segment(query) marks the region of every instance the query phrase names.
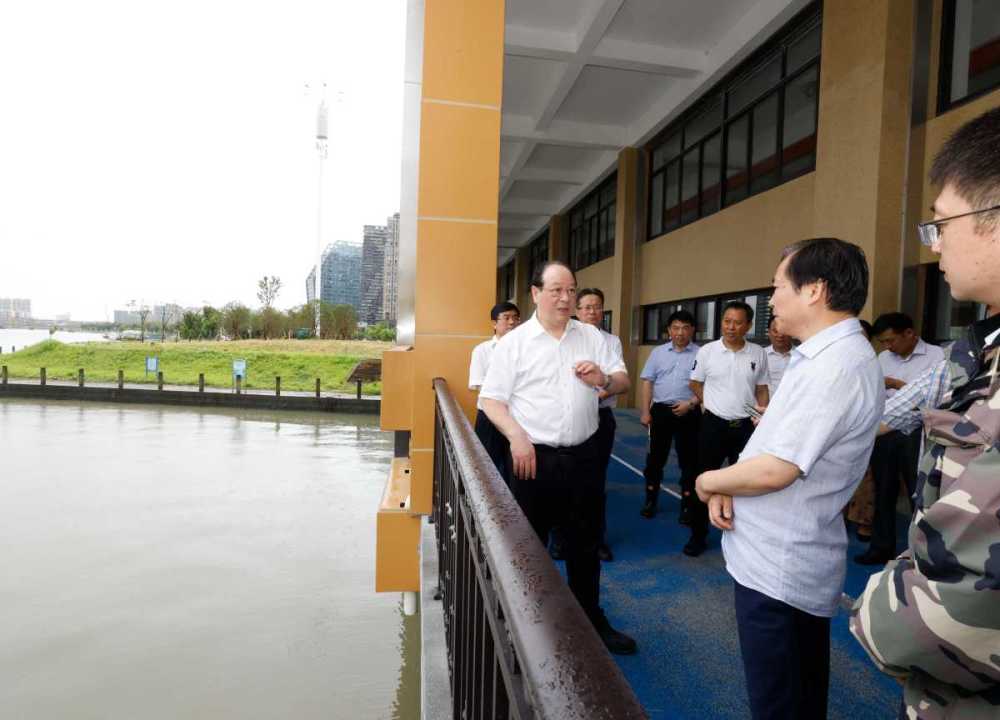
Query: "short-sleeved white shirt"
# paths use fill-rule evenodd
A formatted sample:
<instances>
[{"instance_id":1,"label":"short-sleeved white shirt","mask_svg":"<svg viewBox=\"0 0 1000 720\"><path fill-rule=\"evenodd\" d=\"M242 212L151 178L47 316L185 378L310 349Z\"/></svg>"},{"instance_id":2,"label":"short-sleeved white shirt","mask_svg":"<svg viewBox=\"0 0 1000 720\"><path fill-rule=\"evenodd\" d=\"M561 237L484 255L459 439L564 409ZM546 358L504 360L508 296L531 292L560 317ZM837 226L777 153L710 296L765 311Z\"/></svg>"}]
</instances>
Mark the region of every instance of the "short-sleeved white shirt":
<instances>
[{"instance_id":1,"label":"short-sleeved white shirt","mask_svg":"<svg viewBox=\"0 0 1000 720\"><path fill-rule=\"evenodd\" d=\"M777 351L773 345L769 345L765 350L768 369L768 386L770 398L773 398L777 390L791 357L791 350L787 353L783 354Z\"/></svg>"},{"instance_id":2,"label":"short-sleeved white shirt","mask_svg":"<svg viewBox=\"0 0 1000 720\"><path fill-rule=\"evenodd\" d=\"M598 428L598 390L577 378L573 366L582 361L595 362L605 374L626 371L624 363L613 355L601 332L595 327L570 319L561 338L557 339L546 333L534 313L530 319L505 335L496 345L487 374L480 391L480 398L489 398L507 404L514 420L524 429L532 443L560 447L576 446L587 440Z\"/></svg>"},{"instance_id":3,"label":"short-sleeved white shirt","mask_svg":"<svg viewBox=\"0 0 1000 720\"><path fill-rule=\"evenodd\" d=\"M883 379L876 357L857 320L851 317L821 331L794 349L780 389L741 454L740 463L765 453L798 466L802 475L782 490L757 496L733 498L734 529L723 533L722 546L728 572L738 583L821 618L835 615L845 579L847 540L842 512L865 473L884 406Z\"/></svg>"},{"instance_id":4,"label":"short-sleeved white shirt","mask_svg":"<svg viewBox=\"0 0 1000 720\"><path fill-rule=\"evenodd\" d=\"M479 389L482 385L486 375L498 338L494 335L491 339L476 346L473 350L470 363L469 376L469 380L468 384L470 389L475 390ZM482 409L481 402L477 400L477 408Z\"/></svg>"},{"instance_id":5,"label":"short-sleeved white shirt","mask_svg":"<svg viewBox=\"0 0 1000 720\"><path fill-rule=\"evenodd\" d=\"M618 337L599 328L601 334L618 363L624 367L623 350L621 341ZM599 408L616 408L618 395L613 395L599 401Z\"/></svg>"},{"instance_id":6,"label":"short-sleeved white shirt","mask_svg":"<svg viewBox=\"0 0 1000 720\"><path fill-rule=\"evenodd\" d=\"M747 341L742 349L734 352L726 347L722 339L703 345L699 350L690 379L704 383L704 407L713 414L726 420L734 420L748 417L745 405L756 405L755 389L760 385L767 385L768 379L766 357L763 346Z\"/></svg>"},{"instance_id":7,"label":"short-sleeved white shirt","mask_svg":"<svg viewBox=\"0 0 1000 720\"><path fill-rule=\"evenodd\" d=\"M918 339L913 351L905 358L889 350L882 351L878 357L879 363L885 376L901 380L907 383L911 382L944 359L944 351L938 346L926 343L922 339ZM896 391L894 388L885 390L888 398L894 395Z\"/></svg>"}]
</instances>

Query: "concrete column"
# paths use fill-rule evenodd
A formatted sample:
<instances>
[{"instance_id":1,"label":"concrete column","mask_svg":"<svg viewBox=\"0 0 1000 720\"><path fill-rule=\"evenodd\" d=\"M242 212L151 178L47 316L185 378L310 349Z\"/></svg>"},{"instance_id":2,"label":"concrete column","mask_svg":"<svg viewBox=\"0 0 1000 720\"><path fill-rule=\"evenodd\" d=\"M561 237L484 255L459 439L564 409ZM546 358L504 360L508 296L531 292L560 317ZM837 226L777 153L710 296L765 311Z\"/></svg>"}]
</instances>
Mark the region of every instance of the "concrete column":
<instances>
[{"instance_id":1,"label":"concrete column","mask_svg":"<svg viewBox=\"0 0 1000 720\"><path fill-rule=\"evenodd\" d=\"M535 308L530 289L531 278L529 276L529 253L526 247L517 250L515 257L515 301L521 312L522 320L526 319L533 313Z\"/></svg>"},{"instance_id":2,"label":"concrete column","mask_svg":"<svg viewBox=\"0 0 1000 720\"><path fill-rule=\"evenodd\" d=\"M199 392L204 392L205 386L205 378L204 373L199 373L199 381L198 379Z\"/></svg>"},{"instance_id":3,"label":"concrete column","mask_svg":"<svg viewBox=\"0 0 1000 720\"><path fill-rule=\"evenodd\" d=\"M316 377L315 384L315 396L318 400L321 396L321 379Z\"/></svg>"},{"instance_id":4,"label":"concrete column","mask_svg":"<svg viewBox=\"0 0 1000 720\"><path fill-rule=\"evenodd\" d=\"M827 4L823 17L822 60L819 95L819 117L814 201L815 233L819 236L836 236L862 246L872 269L869 301L864 314L870 317L899 308L902 265L901 241L913 233L903 226L911 114L911 80L914 34L914 3L903 0L872 2L866 0L843 0Z\"/></svg>"},{"instance_id":5,"label":"concrete column","mask_svg":"<svg viewBox=\"0 0 1000 720\"><path fill-rule=\"evenodd\" d=\"M640 370L637 366L637 352L640 339L637 335L633 338L633 328L637 325L633 320L633 313L638 312L637 285L635 278L637 247L642 229L640 221L642 202L640 177L641 165L640 151L636 148L625 148L619 153L616 194L615 249L613 261L615 284L613 290L615 297L609 304L617 306L618 310L612 317L612 332L618 336L622 342L623 354L633 386L629 393L620 399L620 405L633 407L638 376Z\"/></svg>"},{"instance_id":6,"label":"concrete column","mask_svg":"<svg viewBox=\"0 0 1000 720\"><path fill-rule=\"evenodd\" d=\"M550 218L549 227L549 259L554 261L557 260L568 263L569 261L568 236L568 218L564 215L554 215Z\"/></svg>"},{"instance_id":7,"label":"concrete column","mask_svg":"<svg viewBox=\"0 0 1000 720\"><path fill-rule=\"evenodd\" d=\"M163 372L158 370L157 375L157 386L158 390L163 391Z\"/></svg>"}]
</instances>

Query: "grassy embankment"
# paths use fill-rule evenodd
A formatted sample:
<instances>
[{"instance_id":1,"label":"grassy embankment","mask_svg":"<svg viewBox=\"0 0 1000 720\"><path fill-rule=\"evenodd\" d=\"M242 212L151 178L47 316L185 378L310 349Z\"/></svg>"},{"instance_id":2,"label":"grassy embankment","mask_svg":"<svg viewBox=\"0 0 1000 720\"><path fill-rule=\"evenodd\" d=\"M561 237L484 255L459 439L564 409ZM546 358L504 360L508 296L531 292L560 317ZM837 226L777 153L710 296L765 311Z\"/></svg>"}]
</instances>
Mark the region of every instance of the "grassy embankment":
<instances>
[{"instance_id":1,"label":"grassy embankment","mask_svg":"<svg viewBox=\"0 0 1000 720\"><path fill-rule=\"evenodd\" d=\"M232 361L239 358L247 361L246 388L274 390L275 376L281 376L282 390L313 391L318 376L324 391L355 392L355 386L345 381L358 360L380 356L390 343L361 341L293 340L206 341L154 343L119 342L68 344L48 340L15 353L0 355L0 364L7 365L10 378L38 378L40 368L45 366L49 380L76 380L80 368L84 369L87 382L116 382L118 370L123 369L126 383L156 383L156 375L144 373L146 355L158 355L165 385L197 385L199 373L204 373L207 387L231 388ZM363 385L365 394L380 394L380 382Z\"/></svg>"}]
</instances>

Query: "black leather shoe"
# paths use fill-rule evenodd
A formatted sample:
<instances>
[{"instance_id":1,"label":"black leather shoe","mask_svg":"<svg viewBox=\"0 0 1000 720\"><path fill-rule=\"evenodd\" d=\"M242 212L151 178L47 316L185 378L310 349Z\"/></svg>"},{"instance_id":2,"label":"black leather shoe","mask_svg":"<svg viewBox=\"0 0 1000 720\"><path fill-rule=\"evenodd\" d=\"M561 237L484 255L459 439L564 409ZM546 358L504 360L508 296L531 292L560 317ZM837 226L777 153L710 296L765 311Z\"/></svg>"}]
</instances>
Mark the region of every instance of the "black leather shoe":
<instances>
[{"instance_id":1,"label":"black leather shoe","mask_svg":"<svg viewBox=\"0 0 1000 720\"><path fill-rule=\"evenodd\" d=\"M610 548L607 544L602 542L598 547L598 555L600 560L605 562L609 562L614 560L613 554Z\"/></svg>"},{"instance_id":2,"label":"black leather shoe","mask_svg":"<svg viewBox=\"0 0 1000 720\"><path fill-rule=\"evenodd\" d=\"M703 539L692 538L683 548L683 553L688 556L693 557L699 556L704 552L707 547L707 542Z\"/></svg>"},{"instance_id":3,"label":"black leather shoe","mask_svg":"<svg viewBox=\"0 0 1000 720\"><path fill-rule=\"evenodd\" d=\"M549 552L552 559L557 561L565 559L564 550L562 543L552 541Z\"/></svg>"},{"instance_id":4,"label":"black leather shoe","mask_svg":"<svg viewBox=\"0 0 1000 720\"><path fill-rule=\"evenodd\" d=\"M690 526L691 522L691 513L689 495L682 496L678 519L679 524L686 526Z\"/></svg>"},{"instance_id":5,"label":"black leather shoe","mask_svg":"<svg viewBox=\"0 0 1000 720\"><path fill-rule=\"evenodd\" d=\"M633 638L612 628L607 619L602 617L601 621L595 624L595 628L607 648L612 654L621 655L631 655L637 653L637 644Z\"/></svg>"},{"instance_id":6,"label":"black leather shoe","mask_svg":"<svg viewBox=\"0 0 1000 720\"><path fill-rule=\"evenodd\" d=\"M895 557L891 554L869 548L866 552L854 557L854 560L857 564L870 566L875 565L884 565Z\"/></svg>"},{"instance_id":7,"label":"black leather shoe","mask_svg":"<svg viewBox=\"0 0 1000 720\"><path fill-rule=\"evenodd\" d=\"M657 503L653 500L647 500L640 511L640 515L645 518L650 519L656 515L657 511Z\"/></svg>"}]
</instances>

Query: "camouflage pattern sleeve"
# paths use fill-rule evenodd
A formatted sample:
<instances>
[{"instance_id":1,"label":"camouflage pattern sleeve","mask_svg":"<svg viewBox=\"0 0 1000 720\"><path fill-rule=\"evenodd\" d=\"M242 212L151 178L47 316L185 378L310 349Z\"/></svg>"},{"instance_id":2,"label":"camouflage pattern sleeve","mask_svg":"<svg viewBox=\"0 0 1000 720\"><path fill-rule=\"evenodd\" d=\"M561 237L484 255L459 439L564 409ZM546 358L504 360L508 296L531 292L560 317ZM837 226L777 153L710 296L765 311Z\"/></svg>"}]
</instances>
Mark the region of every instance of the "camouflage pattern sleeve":
<instances>
[{"instance_id":1,"label":"camouflage pattern sleeve","mask_svg":"<svg viewBox=\"0 0 1000 720\"><path fill-rule=\"evenodd\" d=\"M987 384L957 411L941 409L923 412L927 447L919 472L916 510L909 532L909 551L886 566L885 570L872 576L852 612L849 628L881 670L904 680L905 718L1000 718L1000 397L995 369Z\"/></svg>"}]
</instances>

